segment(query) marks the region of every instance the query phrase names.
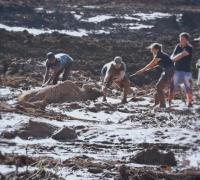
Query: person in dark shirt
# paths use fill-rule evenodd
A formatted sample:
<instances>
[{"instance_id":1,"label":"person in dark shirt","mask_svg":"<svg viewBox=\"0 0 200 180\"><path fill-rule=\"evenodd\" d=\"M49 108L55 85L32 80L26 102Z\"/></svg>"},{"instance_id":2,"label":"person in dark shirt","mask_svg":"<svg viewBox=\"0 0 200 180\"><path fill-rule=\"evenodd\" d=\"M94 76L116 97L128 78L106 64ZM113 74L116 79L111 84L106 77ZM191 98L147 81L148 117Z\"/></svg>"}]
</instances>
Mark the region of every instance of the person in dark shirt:
<instances>
[{"instance_id":1,"label":"person in dark shirt","mask_svg":"<svg viewBox=\"0 0 200 180\"><path fill-rule=\"evenodd\" d=\"M150 63L140 70L135 73L136 74L142 74L150 69L151 69L157 66L158 65L162 67L163 71L156 85L156 92L154 98L155 98L155 102L154 106L158 105L161 107L166 107L164 91L165 87L167 86L169 87L171 83L174 72L174 67L173 63L168 54L164 53L162 50L162 45L157 43L154 43L149 46L153 55L153 59Z\"/></svg>"},{"instance_id":2,"label":"person in dark shirt","mask_svg":"<svg viewBox=\"0 0 200 180\"><path fill-rule=\"evenodd\" d=\"M54 55L54 53L50 52L47 54L46 67L43 83L43 86L47 85L51 83L51 81L53 81L53 85L57 84L58 79L60 74L63 72L63 76L62 81L65 81L67 78L71 69L71 67L73 63L73 59L67 54L61 53ZM49 79L49 70L51 69L53 70L53 74Z\"/></svg>"},{"instance_id":3,"label":"person in dark shirt","mask_svg":"<svg viewBox=\"0 0 200 180\"><path fill-rule=\"evenodd\" d=\"M116 56L113 61L110 62L104 65L101 71L101 76L103 76L103 85L102 89L104 94L103 99L103 101L106 101L107 89L108 88L113 84L119 88L119 89L123 89L123 98L121 102L123 103L127 103L127 95L130 90L130 83L125 74L126 74L126 66L124 62L123 62L121 57L120 56Z\"/></svg>"},{"instance_id":4,"label":"person in dark shirt","mask_svg":"<svg viewBox=\"0 0 200 180\"><path fill-rule=\"evenodd\" d=\"M192 51L193 47L190 45L189 40L190 35L189 34L184 32L179 35L179 39L180 43L176 46L172 55L171 56L172 59L175 65L175 72L171 89L171 93L169 101L170 105L174 95L174 93L179 87L179 85L183 83L185 88L187 100L187 104L189 108L190 107L192 106L192 78L191 67L192 55Z\"/></svg>"}]
</instances>

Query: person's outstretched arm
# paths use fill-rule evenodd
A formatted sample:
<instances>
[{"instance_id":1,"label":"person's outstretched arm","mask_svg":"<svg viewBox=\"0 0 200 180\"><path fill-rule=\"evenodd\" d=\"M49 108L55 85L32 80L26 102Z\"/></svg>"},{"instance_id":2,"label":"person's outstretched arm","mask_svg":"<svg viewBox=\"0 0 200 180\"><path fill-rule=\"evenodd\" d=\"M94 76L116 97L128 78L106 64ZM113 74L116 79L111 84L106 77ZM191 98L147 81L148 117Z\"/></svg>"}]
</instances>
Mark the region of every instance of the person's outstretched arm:
<instances>
[{"instance_id":1,"label":"person's outstretched arm","mask_svg":"<svg viewBox=\"0 0 200 180\"><path fill-rule=\"evenodd\" d=\"M143 73L148 70L153 68L157 65L160 60L161 59L156 58L155 57L152 61L143 68L136 72L135 74L139 74L138 75Z\"/></svg>"},{"instance_id":2,"label":"person's outstretched arm","mask_svg":"<svg viewBox=\"0 0 200 180\"><path fill-rule=\"evenodd\" d=\"M49 68L47 67L46 66L45 73L43 81L43 83L44 85L47 81L49 77Z\"/></svg>"}]
</instances>

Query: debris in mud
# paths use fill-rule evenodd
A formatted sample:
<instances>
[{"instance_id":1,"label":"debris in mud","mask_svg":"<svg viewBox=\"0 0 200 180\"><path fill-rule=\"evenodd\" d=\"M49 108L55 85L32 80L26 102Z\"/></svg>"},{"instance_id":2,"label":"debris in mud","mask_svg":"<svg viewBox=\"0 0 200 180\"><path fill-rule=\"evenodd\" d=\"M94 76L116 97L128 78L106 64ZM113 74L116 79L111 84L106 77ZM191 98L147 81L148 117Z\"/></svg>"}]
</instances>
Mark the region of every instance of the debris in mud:
<instances>
[{"instance_id":1,"label":"debris in mud","mask_svg":"<svg viewBox=\"0 0 200 180\"><path fill-rule=\"evenodd\" d=\"M63 127L65 128L62 128L56 132L52 135L52 138L58 141L65 142L65 141L74 140L77 138L77 134L76 134L75 130L71 129L67 127Z\"/></svg>"},{"instance_id":2,"label":"debris in mud","mask_svg":"<svg viewBox=\"0 0 200 180\"><path fill-rule=\"evenodd\" d=\"M90 168L89 167L88 172L95 174L98 174L103 172L103 169L99 168Z\"/></svg>"},{"instance_id":3,"label":"debris in mud","mask_svg":"<svg viewBox=\"0 0 200 180\"><path fill-rule=\"evenodd\" d=\"M173 173L160 171L147 169L139 169L133 168L135 169L130 169L128 175L129 175L129 179L134 180L163 180L161 179L168 180L182 180L180 179L187 180L196 180L200 178L200 173L197 171L193 170L183 171L185 172ZM118 180L123 180L123 178L122 178Z\"/></svg>"},{"instance_id":4,"label":"debris in mud","mask_svg":"<svg viewBox=\"0 0 200 180\"><path fill-rule=\"evenodd\" d=\"M10 173L5 174L1 174L0 172L0 179L4 180L11 179L16 179L20 180L29 179L33 180L50 179L54 179L54 180L58 179L60 180L64 180L64 178L62 178L53 173L49 171L46 171L42 169L42 170L31 171L27 171L18 173L18 172L16 173L15 171Z\"/></svg>"},{"instance_id":5,"label":"debris in mud","mask_svg":"<svg viewBox=\"0 0 200 180\"><path fill-rule=\"evenodd\" d=\"M35 162L36 162L36 160L30 157L23 155L2 155L0 151L0 164L9 165L13 165L22 166L20 167L24 166L29 165Z\"/></svg>"},{"instance_id":6,"label":"debris in mud","mask_svg":"<svg viewBox=\"0 0 200 180\"><path fill-rule=\"evenodd\" d=\"M137 154L133 157L131 159L132 162L135 162L141 164L159 165L164 165L175 166L177 163L173 152L169 152L165 153L160 152L157 146L153 146L153 147L142 151Z\"/></svg>"}]
</instances>

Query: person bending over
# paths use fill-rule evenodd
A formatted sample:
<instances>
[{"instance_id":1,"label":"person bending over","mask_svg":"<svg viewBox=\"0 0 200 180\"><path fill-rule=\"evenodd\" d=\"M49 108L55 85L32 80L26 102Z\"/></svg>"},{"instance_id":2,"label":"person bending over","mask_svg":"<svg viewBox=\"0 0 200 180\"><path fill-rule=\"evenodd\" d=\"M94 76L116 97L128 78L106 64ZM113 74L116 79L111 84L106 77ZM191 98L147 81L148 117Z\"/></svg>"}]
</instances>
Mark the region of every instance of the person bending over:
<instances>
[{"instance_id":1,"label":"person bending over","mask_svg":"<svg viewBox=\"0 0 200 180\"><path fill-rule=\"evenodd\" d=\"M61 53L54 55L54 53L50 52L47 54L46 67L43 83L43 86L45 86L51 83L51 81L53 85L57 84L58 79L60 74L63 73L62 81L68 80L67 79L69 74L73 63L73 59L67 54ZM52 70L53 72L53 74L52 74L49 79L49 71Z\"/></svg>"},{"instance_id":2,"label":"person bending over","mask_svg":"<svg viewBox=\"0 0 200 180\"><path fill-rule=\"evenodd\" d=\"M103 94L103 101L106 101L107 92L107 88L108 88L113 84L119 88L123 90L123 98L121 102L122 103L127 103L127 95L130 89L130 82L126 76L126 66L121 57L119 56L118 56L114 58L114 60L104 65L101 71L101 75L104 77L103 80L103 88L102 86Z\"/></svg>"}]
</instances>

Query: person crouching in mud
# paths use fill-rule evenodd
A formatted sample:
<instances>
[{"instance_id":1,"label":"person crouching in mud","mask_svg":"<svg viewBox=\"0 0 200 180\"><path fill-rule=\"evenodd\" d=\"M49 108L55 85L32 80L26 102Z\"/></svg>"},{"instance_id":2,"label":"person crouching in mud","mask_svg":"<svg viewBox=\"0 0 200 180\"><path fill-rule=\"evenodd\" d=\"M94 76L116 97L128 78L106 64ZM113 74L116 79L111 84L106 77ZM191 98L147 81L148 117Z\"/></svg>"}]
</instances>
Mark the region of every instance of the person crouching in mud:
<instances>
[{"instance_id":1,"label":"person crouching in mud","mask_svg":"<svg viewBox=\"0 0 200 180\"><path fill-rule=\"evenodd\" d=\"M125 74L126 74L126 66L121 57L119 56L118 56L114 58L114 60L104 65L101 71L101 75L104 77L102 91L103 89L103 101L107 101L106 97L107 95L107 88L108 88L113 84L120 88L121 89L123 89L123 98L121 102L122 103L127 103L127 95L130 89L130 82L127 78Z\"/></svg>"},{"instance_id":2,"label":"person crouching in mud","mask_svg":"<svg viewBox=\"0 0 200 180\"><path fill-rule=\"evenodd\" d=\"M164 107L166 107L164 91L164 89L166 86L170 87L172 80L174 72L174 66L172 61L170 58L170 56L162 51L162 45L157 43L154 43L149 46L153 55L153 59L150 63L140 70L135 73L136 75L142 74L147 71L153 68L158 65L162 67L163 71L156 85L156 92L154 98L155 98L155 102L154 106L158 105L163 108Z\"/></svg>"},{"instance_id":3,"label":"person crouching in mud","mask_svg":"<svg viewBox=\"0 0 200 180\"><path fill-rule=\"evenodd\" d=\"M73 63L73 59L67 54L61 53L54 55L54 53L50 52L47 54L46 67L43 83L43 86L45 86L51 83L51 80L53 85L57 84L58 79L60 74L63 72L63 74L62 81L63 81L67 80L69 73L71 69ZM49 70L52 69L53 71L53 73L49 79Z\"/></svg>"}]
</instances>

